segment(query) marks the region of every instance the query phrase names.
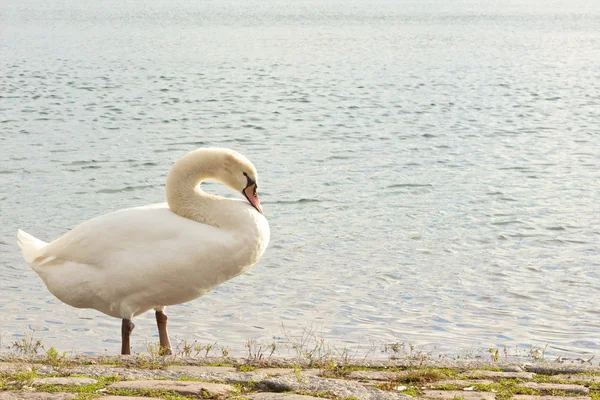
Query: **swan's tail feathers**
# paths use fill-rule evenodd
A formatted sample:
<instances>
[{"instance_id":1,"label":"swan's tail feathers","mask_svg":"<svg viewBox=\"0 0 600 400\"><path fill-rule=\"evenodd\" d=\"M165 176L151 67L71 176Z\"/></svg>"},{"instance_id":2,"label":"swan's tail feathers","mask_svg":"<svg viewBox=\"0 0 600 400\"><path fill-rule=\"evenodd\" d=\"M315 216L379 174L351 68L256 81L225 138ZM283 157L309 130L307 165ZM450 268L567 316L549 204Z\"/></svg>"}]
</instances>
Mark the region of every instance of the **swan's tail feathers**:
<instances>
[{"instance_id":1,"label":"swan's tail feathers","mask_svg":"<svg viewBox=\"0 0 600 400\"><path fill-rule=\"evenodd\" d=\"M23 257L27 263L32 264L40 254L40 250L48 244L48 243L38 239L31 235L19 229L18 232L18 244L21 249Z\"/></svg>"}]
</instances>

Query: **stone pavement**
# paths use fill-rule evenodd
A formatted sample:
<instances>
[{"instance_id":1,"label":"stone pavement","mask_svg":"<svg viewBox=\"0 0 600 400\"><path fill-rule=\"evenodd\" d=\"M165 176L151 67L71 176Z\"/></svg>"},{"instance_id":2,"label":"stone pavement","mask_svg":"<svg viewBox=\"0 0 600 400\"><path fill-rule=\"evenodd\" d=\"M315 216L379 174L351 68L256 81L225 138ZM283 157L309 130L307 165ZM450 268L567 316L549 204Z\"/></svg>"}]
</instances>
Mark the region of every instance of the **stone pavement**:
<instances>
[{"instance_id":1,"label":"stone pavement","mask_svg":"<svg viewBox=\"0 0 600 400\"><path fill-rule=\"evenodd\" d=\"M159 361L142 358L116 358L108 359L93 357L64 360L22 359L4 357L5 362L0 362L0 400L57 400L98 398L103 400L192 399L311 400L322 398L353 400L407 400L411 398L454 400L600 400L600 368L580 365L544 364L509 364L476 362L450 363L401 361L391 362L364 361L358 365L350 365L330 360L319 368L310 368L306 365L293 366L293 361L273 360L254 364L237 358L217 361L223 366L201 365L215 360L163 359Z\"/></svg>"}]
</instances>

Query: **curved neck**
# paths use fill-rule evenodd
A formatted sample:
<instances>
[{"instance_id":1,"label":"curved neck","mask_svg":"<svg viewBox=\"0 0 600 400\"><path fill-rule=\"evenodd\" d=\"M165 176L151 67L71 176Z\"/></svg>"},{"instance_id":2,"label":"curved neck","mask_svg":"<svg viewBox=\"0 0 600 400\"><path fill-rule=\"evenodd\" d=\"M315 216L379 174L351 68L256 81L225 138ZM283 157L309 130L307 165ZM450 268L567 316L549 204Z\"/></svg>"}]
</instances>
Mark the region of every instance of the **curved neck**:
<instances>
[{"instance_id":1,"label":"curved neck","mask_svg":"<svg viewBox=\"0 0 600 400\"><path fill-rule=\"evenodd\" d=\"M166 194L167 202L171 211L185 218L191 219L198 222L215 226L220 226L219 221L216 220L214 211L217 207L217 203L221 203L225 199L221 197L206 193L196 188L200 183L206 180L218 179L217 168L219 164L218 160L202 151L196 151L187 154L176 162L172 167L168 174L166 186Z\"/></svg>"}]
</instances>

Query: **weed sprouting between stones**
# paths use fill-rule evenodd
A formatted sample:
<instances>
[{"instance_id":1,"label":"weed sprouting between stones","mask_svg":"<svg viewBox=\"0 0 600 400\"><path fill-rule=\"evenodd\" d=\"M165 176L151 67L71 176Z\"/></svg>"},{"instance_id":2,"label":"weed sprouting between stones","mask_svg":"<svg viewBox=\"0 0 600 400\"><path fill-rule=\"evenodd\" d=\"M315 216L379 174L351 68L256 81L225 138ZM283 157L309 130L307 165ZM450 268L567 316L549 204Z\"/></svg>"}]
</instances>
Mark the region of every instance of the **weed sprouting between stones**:
<instances>
[{"instance_id":1,"label":"weed sprouting between stones","mask_svg":"<svg viewBox=\"0 0 600 400\"><path fill-rule=\"evenodd\" d=\"M27 355L36 355L39 351L44 350L44 347L41 339L34 338L36 332L32 330L30 331L25 331L24 337L20 339L15 341L11 344L10 349L11 349L20 354Z\"/></svg>"}]
</instances>

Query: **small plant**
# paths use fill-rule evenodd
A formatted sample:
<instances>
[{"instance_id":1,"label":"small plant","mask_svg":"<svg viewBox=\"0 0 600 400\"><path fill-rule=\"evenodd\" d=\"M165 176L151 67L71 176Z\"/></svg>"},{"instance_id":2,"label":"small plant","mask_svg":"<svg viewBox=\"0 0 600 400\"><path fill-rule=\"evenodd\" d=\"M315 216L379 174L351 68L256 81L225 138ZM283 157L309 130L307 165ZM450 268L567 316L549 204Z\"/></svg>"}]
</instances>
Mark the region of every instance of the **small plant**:
<instances>
[{"instance_id":1,"label":"small plant","mask_svg":"<svg viewBox=\"0 0 600 400\"><path fill-rule=\"evenodd\" d=\"M389 354L389 358L392 360L397 359L400 353L401 349L405 348L404 347L404 343L384 343L382 353Z\"/></svg>"},{"instance_id":2,"label":"small plant","mask_svg":"<svg viewBox=\"0 0 600 400\"><path fill-rule=\"evenodd\" d=\"M247 349L247 357L248 361L255 361L253 362L260 361L263 357L264 350L261 344L260 346L257 341L254 339L247 339L245 346Z\"/></svg>"},{"instance_id":3,"label":"small plant","mask_svg":"<svg viewBox=\"0 0 600 400\"><path fill-rule=\"evenodd\" d=\"M161 355L161 347L159 343L146 343L146 348L149 355L151 359L159 358Z\"/></svg>"},{"instance_id":4,"label":"small plant","mask_svg":"<svg viewBox=\"0 0 600 400\"><path fill-rule=\"evenodd\" d=\"M270 345L267 346L268 350L269 348L270 350L268 358L271 358L273 354L274 354L277 349L277 344L274 340Z\"/></svg>"},{"instance_id":5,"label":"small plant","mask_svg":"<svg viewBox=\"0 0 600 400\"><path fill-rule=\"evenodd\" d=\"M348 367L351 364L358 358L359 354L363 353L362 359L363 361L367 360L370 355L378 349L372 340L370 340L368 346L361 346L360 342L355 345L349 346L345 345L340 351L334 344L334 350L337 354L337 358L339 363L339 367L344 368Z\"/></svg>"},{"instance_id":6,"label":"small plant","mask_svg":"<svg viewBox=\"0 0 600 400\"><path fill-rule=\"evenodd\" d=\"M499 350L497 349L489 348L488 352L490 353L491 360L494 362L498 362L499 360Z\"/></svg>"},{"instance_id":7,"label":"small plant","mask_svg":"<svg viewBox=\"0 0 600 400\"><path fill-rule=\"evenodd\" d=\"M66 361L66 351L65 351L61 354L58 353L54 347L51 347L46 353L46 362L50 365L55 367L64 365Z\"/></svg>"},{"instance_id":8,"label":"small plant","mask_svg":"<svg viewBox=\"0 0 600 400\"><path fill-rule=\"evenodd\" d=\"M217 344L216 342L213 344L209 344L204 346L205 352L204 357L208 357L209 352L215 348Z\"/></svg>"},{"instance_id":9,"label":"small plant","mask_svg":"<svg viewBox=\"0 0 600 400\"><path fill-rule=\"evenodd\" d=\"M297 367L295 367L294 370L295 376L297 380L299 383L303 383L305 381L302 377L301 372L301 368Z\"/></svg>"},{"instance_id":10,"label":"small plant","mask_svg":"<svg viewBox=\"0 0 600 400\"><path fill-rule=\"evenodd\" d=\"M166 368L167 364L167 358L164 354L163 349L159 343L146 343L146 348L149 356L142 354L135 355L137 356L127 361L128 364L134 367L146 369L162 369Z\"/></svg>"},{"instance_id":11,"label":"small plant","mask_svg":"<svg viewBox=\"0 0 600 400\"><path fill-rule=\"evenodd\" d=\"M251 362L258 362L264 359L270 359L278 348L277 344L274 340L271 344L264 343L260 343L254 339L247 339L245 346L247 350L247 360Z\"/></svg>"},{"instance_id":12,"label":"small plant","mask_svg":"<svg viewBox=\"0 0 600 400\"><path fill-rule=\"evenodd\" d=\"M415 345L409 343L407 347L404 343L394 343L384 344L382 352L385 353L390 354L389 358L393 360L397 359L401 359L409 361L409 366L419 368L425 363L432 358L433 351L425 352L417 349Z\"/></svg>"},{"instance_id":13,"label":"small plant","mask_svg":"<svg viewBox=\"0 0 600 400\"><path fill-rule=\"evenodd\" d=\"M319 366L324 364L330 359L332 354L331 350L322 337L318 337L316 331L313 327L304 329L300 335L295 337L289 334L282 324L282 329L287 340L287 343L296 354L297 359L300 361L306 361L310 367Z\"/></svg>"},{"instance_id":14,"label":"small plant","mask_svg":"<svg viewBox=\"0 0 600 400\"><path fill-rule=\"evenodd\" d=\"M545 359L545 352L548 346L547 344L542 348L543 347L538 347L530 346L529 352L529 356L533 359L534 362L543 362Z\"/></svg>"},{"instance_id":15,"label":"small plant","mask_svg":"<svg viewBox=\"0 0 600 400\"><path fill-rule=\"evenodd\" d=\"M7 382L7 386L17 389L22 389L26 387L30 387L33 383L34 378L36 378L37 374L35 370L33 371L26 371L20 372L10 376L9 377L10 380Z\"/></svg>"},{"instance_id":16,"label":"small plant","mask_svg":"<svg viewBox=\"0 0 600 400\"><path fill-rule=\"evenodd\" d=\"M175 352L176 354L183 357L197 357L199 356L208 357L209 353L217 348L217 343L203 345L196 340L190 343L185 339L176 346ZM224 357L229 353L229 349L221 347L221 352Z\"/></svg>"},{"instance_id":17,"label":"small plant","mask_svg":"<svg viewBox=\"0 0 600 400\"><path fill-rule=\"evenodd\" d=\"M256 388L257 383L253 381L250 381L246 382L242 382L234 384L234 387L236 387L241 395L242 395L253 392L257 389ZM239 397L237 398L241 400Z\"/></svg>"},{"instance_id":18,"label":"small plant","mask_svg":"<svg viewBox=\"0 0 600 400\"><path fill-rule=\"evenodd\" d=\"M226 347L221 347L221 351L222 357L227 357L230 351L230 349Z\"/></svg>"},{"instance_id":19,"label":"small plant","mask_svg":"<svg viewBox=\"0 0 600 400\"><path fill-rule=\"evenodd\" d=\"M209 352L215 348L217 344L216 342L212 344L203 345L194 340L193 348L195 357L199 356L203 351L204 353L203 357L208 357Z\"/></svg>"},{"instance_id":20,"label":"small plant","mask_svg":"<svg viewBox=\"0 0 600 400\"><path fill-rule=\"evenodd\" d=\"M246 364L242 364L237 367L238 371L243 372L251 372L256 370L256 367L251 365Z\"/></svg>"},{"instance_id":21,"label":"small plant","mask_svg":"<svg viewBox=\"0 0 600 400\"><path fill-rule=\"evenodd\" d=\"M579 361L582 364L588 364L592 365L592 360L593 360L595 356L594 355L589 358L590 359L576 358L575 361Z\"/></svg>"},{"instance_id":22,"label":"small plant","mask_svg":"<svg viewBox=\"0 0 600 400\"><path fill-rule=\"evenodd\" d=\"M418 389L414 387L407 387L406 389L402 390L398 390L398 389L402 387L396 387L396 390L403 392L401 393L407 395L408 395L412 397L419 397L420 393Z\"/></svg>"},{"instance_id":23,"label":"small plant","mask_svg":"<svg viewBox=\"0 0 600 400\"><path fill-rule=\"evenodd\" d=\"M35 331L26 331L25 336L22 338L12 343L11 348L17 352L26 355L35 355L39 351L44 349L41 339L36 339L34 336Z\"/></svg>"},{"instance_id":24,"label":"small plant","mask_svg":"<svg viewBox=\"0 0 600 400\"><path fill-rule=\"evenodd\" d=\"M184 357L189 357L192 355L193 347L193 343L188 343L186 339L185 339L181 342L180 342L176 348L176 354L181 356Z\"/></svg>"},{"instance_id":25,"label":"small plant","mask_svg":"<svg viewBox=\"0 0 600 400\"><path fill-rule=\"evenodd\" d=\"M410 384L422 384L436 381L438 380L447 378L448 374L443 371L439 370L429 369L418 369L416 370L410 370L405 373L400 375L396 378L391 381L395 384L399 383Z\"/></svg>"},{"instance_id":26,"label":"small plant","mask_svg":"<svg viewBox=\"0 0 600 400\"><path fill-rule=\"evenodd\" d=\"M338 364L335 360L330 360L321 366L321 375L324 377L332 377L330 378L341 377L347 375L349 371L342 365Z\"/></svg>"}]
</instances>

